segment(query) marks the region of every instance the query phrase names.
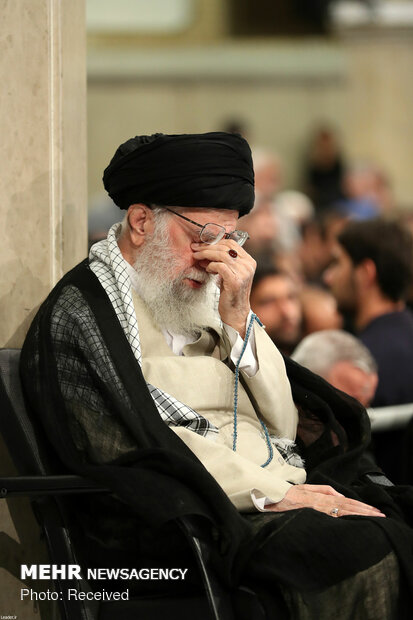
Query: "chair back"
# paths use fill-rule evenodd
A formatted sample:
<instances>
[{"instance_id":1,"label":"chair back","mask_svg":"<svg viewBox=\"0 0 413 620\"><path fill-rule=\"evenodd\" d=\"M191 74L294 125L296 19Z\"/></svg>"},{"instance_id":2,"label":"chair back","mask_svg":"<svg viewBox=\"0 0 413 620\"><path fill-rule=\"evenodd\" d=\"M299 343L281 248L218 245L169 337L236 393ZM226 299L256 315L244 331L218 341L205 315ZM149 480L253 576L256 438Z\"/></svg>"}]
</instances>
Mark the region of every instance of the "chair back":
<instances>
[{"instance_id":1,"label":"chair back","mask_svg":"<svg viewBox=\"0 0 413 620\"><path fill-rule=\"evenodd\" d=\"M98 603L94 601L69 598L67 590L75 588L79 592L91 592L85 579L65 580L58 578L53 581L58 596L58 604L62 620L107 620L114 617L120 620L129 620L137 618L159 620L167 617L173 620L194 616L199 620L233 620L231 593L225 591L208 568L207 563L209 554L204 544L192 534L190 525L182 520L186 536L199 565L207 596L198 592L193 595L134 598L126 602ZM39 483L31 482L29 477L40 476L45 480L60 472L62 466L43 430L30 416L25 404L19 372L20 349L0 349L0 432L8 446L15 466L23 481L22 487L29 495L32 488L39 489ZM32 500L33 510L46 540L51 564L64 565L79 564L71 541L70 518L65 505L56 495L44 494ZM258 620L265 620L266 616L263 608L253 591L241 588L235 592L240 608L236 616L243 620L253 616ZM58 476L67 487L68 478L80 478L77 476ZM102 488L89 488L86 483L87 492L102 492ZM70 490L76 494L85 490L78 487ZM55 487L54 494L60 490Z\"/></svg>"},{"instance_id":2,"label":"chair back","mask_svg":"<svg viewBox=\"0 0 413 620\"><path fill-rule=\"evenodd\" d=\"M40 429L34 427L33 423L28 414L25 404L19 373L20 349L0 349L0 400L1 406L0 431L10 449L10 454L14 464L19 473L23 475L46 474L47 468L44 443L45 439L41 437Z\"/></svg>"},{"instance_id":3,"label":"chair back","mask_svg":"<svg viewBox=\"0 0 413 620\"><path fill-rule=\"evenodd\" d=\"M25 403L19 372L20 349L0 349L0 432L9 450L10 456L19 474L24 476L45 475L56 472L50 469L48 454L50 445L40 427L30 418ZM43 497L37 497L32 500L32 508L41 529L48 548L50 563L59 565L78 564L72 545L67 525L65 512L60 501L50 495ZM57 600L62 620L95 620L97 605L87 601L68 599L68 588L75 588L79 591L88 591L87 582L83 580L64 580L59 577L52 582L59 596ZM30 487L26 493L30 496Z\"/></svg>"}]
</instances>

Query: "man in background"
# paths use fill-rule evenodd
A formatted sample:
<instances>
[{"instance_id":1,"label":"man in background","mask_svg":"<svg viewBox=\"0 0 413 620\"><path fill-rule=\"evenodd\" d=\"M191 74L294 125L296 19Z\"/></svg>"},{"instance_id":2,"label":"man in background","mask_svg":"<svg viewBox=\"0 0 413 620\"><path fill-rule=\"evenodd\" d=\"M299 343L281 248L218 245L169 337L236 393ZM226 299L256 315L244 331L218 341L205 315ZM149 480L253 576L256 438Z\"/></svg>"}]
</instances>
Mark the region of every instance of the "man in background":
<instances>
[{"instance_id":1,"label":"man in background","mask_svg":"<svg viewBox=\"0 0 413 620\"><path fill-rule=\"evenodd\" d=\"M343 325L343 316L338 312L336 300L333 295L326 289L316 285L306 285L302 290L300 296L303 317L302 326L302 338L314 332L326 330L334 330L341 329Z\"/></svg>"},{"instance_id":2,"label":"man in background","mask_svg":"<svg viewBox=\"0 0 413 620\"><path fill-rule=\"evenodd\" d=\"M267 333L280 351L286 355L290 355L301 338L301 331L302 313L298 287L289 274L269 265L257 269L253 282L250 300L252 309L257 315L265 326Z\"/></svg>"},{"instance_id":3,"label":"man in background","mask_svg":"<svg viewBox=\"0 0 413 620\"><path fill-rule=\"evenodd\" d=\"M369 351L359 340L352 335L342 330L324 330L306 336L295 349L291 357L295 361L321 376L335 387L355 398L366 407L370 406L378 382L377 365Z\"/></svg>"},{"instance_id":4,"label":"man in background","mask_svg":"<svg viewBox=\"0 0 413 620\"><path fill-rule=\"evenodd\" d=\"M303 336L318 331L326 329L339 329L342 325L342 318L337 309L335 299L327 290L312 286L306 286L302 288L296 280L287 272L270 264L266 264L258 267L254 277L251 293L251 308L259 317L265 326L268 334L279 350L285 355L290 355Z\"/></svg>"},{"instance_id":5,"label":"man in background","mask_svg":"<svg viewBox=\"0 0 413 620\"><path fill-rule=\"evenodd\" d=\"M413 244L411 234L397 223L378 219L373 221L352 222L339 234L332 250L332 260L324 275L324 279L337 301L338 309L350 319L355 333L370 351L378 365L379 384L372 405L376 407L413 402L413 314L406 307L406 296L412 279L413 257Z\"/></svg>"},{"instance_id":6,"label":"man in background","mask_svg":"<svg viewBox=\"0 0 413 620\"><path fill-rule=\"evenodd\" d=\"M412 279L413 257L413 244L410 232L397 223L378 219L372 221L352 222L338 236L334 246L332 262L323 277L337 300L339 310L346 314L357 336L371 352L378 365L378 387L371 406L376 407L413 403L413 314L406 306L406 298ZM394 483L403 483L402 447L404 434L401 429L373 434L374 453L379 464Z\"/></svg>"}]
</instances>

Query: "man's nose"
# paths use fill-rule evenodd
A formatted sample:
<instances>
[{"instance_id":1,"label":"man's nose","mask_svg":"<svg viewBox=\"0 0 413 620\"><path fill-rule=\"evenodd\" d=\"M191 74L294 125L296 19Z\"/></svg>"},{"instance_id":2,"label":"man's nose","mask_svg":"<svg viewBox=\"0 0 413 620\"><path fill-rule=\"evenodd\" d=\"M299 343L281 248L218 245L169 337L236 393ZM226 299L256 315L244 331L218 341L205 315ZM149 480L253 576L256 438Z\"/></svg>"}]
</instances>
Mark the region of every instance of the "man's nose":
<instances>
[{"instance_id":1,"label":"man's nose","mask_svg":"<svg viewBox=\"0 0 413 620\"><path fill-rule=\"evenodd\" d=\"M280 305L280 310L282 315L284 319L290 320L294 318L295 314L295 306L292 302L287 301L286 302Z\"/></svg>"}]
</instances>

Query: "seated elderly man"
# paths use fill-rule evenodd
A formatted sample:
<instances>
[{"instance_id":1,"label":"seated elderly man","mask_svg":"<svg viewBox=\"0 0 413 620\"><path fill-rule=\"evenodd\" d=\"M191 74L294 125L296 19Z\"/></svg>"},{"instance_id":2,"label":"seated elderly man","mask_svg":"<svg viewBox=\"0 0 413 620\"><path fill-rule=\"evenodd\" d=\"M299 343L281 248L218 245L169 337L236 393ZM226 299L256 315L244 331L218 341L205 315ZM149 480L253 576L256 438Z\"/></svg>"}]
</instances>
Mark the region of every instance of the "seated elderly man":
<instances>
[{"instance_id":1,"label":"seated elderly man","mask_svg":"<svg viewBox=\"0 0 413 620\"><path fill-rule=\"evenodd\" d=\"M156 135L135 137L119 147L104 175L104 185L117 205L126 212L122 224L112 226L107 239L92 246L90 256L61 280L41 307L31 327L23 349L21 371L28 401L41 420L64 465L101 482L116 495L75 501L81 545L90 566L135 566L150 560L158 566L180 562L184 552L172 523L181 515L199 515L213 534L214 566L229 587L241 581L258 584L271 596L273 618L402 618L409 608L413 535L406 523L411 495L403 490L399 508L391 491L360 478L359 458L370 436L363 408L355 401L347 400L322 380L289 360L284 360L248 305L255 263L242 247L247 235L238 229L237 219L251 210L254 195L251 156L247 142L239 136L220 132L200 135ZM295 446L299 412L301 421Z\"/></svg>"},{"instance_id":2,"label":"seated elderly man","mask_svg":"<svg viewBox=\"0 0 413 620\"><path fill-rule=\"evenodd\" d=\"M377 364L368 349L354 336L342 330L329 329L310 334L304 338L292 353L291 358L313 372L318 374L335 387L345 392L359 401L363 406L368 407L372 401L378 383Z\"/></svg>"}]
</instances>

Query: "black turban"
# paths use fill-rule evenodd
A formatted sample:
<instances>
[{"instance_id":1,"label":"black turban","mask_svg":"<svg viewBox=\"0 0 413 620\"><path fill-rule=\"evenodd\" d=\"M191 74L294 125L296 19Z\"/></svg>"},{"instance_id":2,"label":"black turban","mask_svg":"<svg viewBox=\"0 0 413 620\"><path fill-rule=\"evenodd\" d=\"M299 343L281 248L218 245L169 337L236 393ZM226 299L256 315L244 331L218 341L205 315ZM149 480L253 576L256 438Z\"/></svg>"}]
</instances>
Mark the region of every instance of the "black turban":
<instances>
[{"instance_id":1,"label":"black turban","mask_svg":"<svg viewBox=\"0 0 413 620\"><path fill-rule=\"evenodd\" d=\"M115 203L122 209L127 209L131 204L140 203L164 206L202 207L237 210L241 216L249 212L254 204L254 177L251 154L248 143L240 135L221 132L213 132L202 134L185 134L177 135L155 134L151 136L135 136L120 146L104 172L103 181L106 190Z\"/></svg>"}]
</instances>

